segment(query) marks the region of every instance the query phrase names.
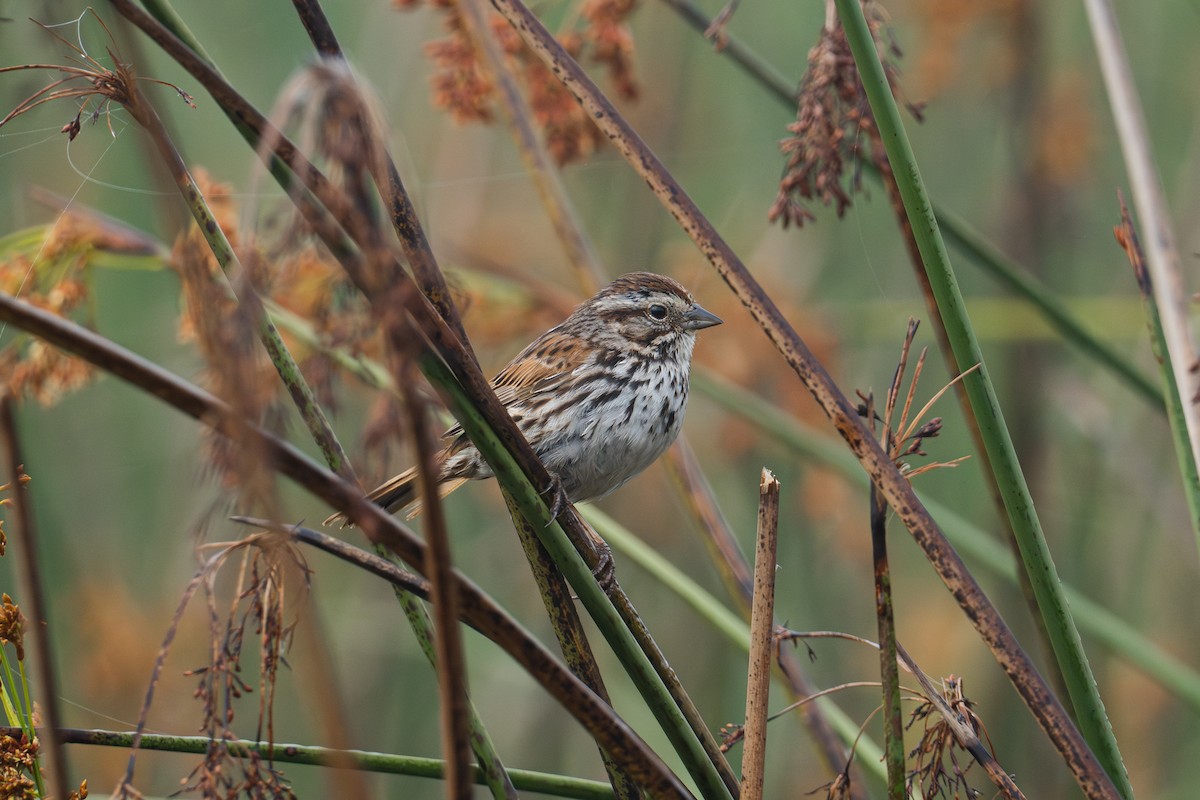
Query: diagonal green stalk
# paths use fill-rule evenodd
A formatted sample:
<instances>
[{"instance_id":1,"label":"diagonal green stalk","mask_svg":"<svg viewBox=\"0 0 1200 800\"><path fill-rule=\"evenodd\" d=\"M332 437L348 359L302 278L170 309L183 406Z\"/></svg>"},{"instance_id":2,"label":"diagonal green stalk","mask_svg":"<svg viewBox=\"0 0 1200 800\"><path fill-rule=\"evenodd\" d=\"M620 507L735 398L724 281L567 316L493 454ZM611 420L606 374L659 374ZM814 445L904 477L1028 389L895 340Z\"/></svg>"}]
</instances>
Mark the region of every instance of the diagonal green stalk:
<instances>
[{"instance_id":1,"label":"diagonal green stalk","mask_svg":"<svg viewBox=\"0 0 1200 800\"><path fill-rule=\"evenodd\" d=\"M980 364L980 369L965 378L964 385L982 432L989 464L1000 487L1006 510L1058 663L1065 681L1081 732L1124 798L1132 798L1132 790L1111 726L1059 580L979 346L970 323L930 202L859 0L836 0L836 5L891 164L958 364Z\"/></svg>"}]
</instances>

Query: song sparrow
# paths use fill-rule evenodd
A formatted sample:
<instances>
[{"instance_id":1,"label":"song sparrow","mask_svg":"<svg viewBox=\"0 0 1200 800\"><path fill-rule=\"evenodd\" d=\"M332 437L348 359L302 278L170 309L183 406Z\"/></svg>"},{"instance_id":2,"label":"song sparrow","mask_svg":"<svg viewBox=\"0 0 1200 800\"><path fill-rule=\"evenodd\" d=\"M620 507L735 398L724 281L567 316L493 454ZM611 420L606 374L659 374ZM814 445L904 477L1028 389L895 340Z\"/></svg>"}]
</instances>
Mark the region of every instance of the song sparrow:
<instances>
[{"instance_id":1,"label":"song sparrow","mask_svg":"<svg viewBox=\"0 0 1200 800\"><path fill-rule=\"evenodd\" d=\"M689 292L674 279L650 273L631 273L618 278L580 306L561 324L547 331L515 357L491 382L496 394L570 502L593 500L614 491L657 459L676 438L680 430L688 396L690 364L697 330L720 324L720 319L694 302ZM491 469L458 425L445 433L452 441L438 456L440 493L444 496L469 480L493 477ZM372 491L367 497L390 511L413 505L417 498L416 471L411 468ZM333 515L325 523L345 522L343 515Z\"/></svg>"}]
</instances>

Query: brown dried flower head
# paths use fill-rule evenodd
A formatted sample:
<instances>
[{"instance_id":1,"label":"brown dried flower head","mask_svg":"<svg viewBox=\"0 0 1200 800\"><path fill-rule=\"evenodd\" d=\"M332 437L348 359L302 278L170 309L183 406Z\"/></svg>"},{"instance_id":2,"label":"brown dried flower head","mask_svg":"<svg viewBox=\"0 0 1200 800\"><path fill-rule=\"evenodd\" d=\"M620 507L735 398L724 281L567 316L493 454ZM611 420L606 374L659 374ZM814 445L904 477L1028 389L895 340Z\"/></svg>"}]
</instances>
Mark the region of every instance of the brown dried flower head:
<instances>
[{"instance_id":1,"label":"brown dried flower head","mask_svg":"<svg viewBox=\"0 0 1200 800\"><path fill-rule=\"evenodd\" d=\"M886 168L886 156L879 141L877 128L841 23L835 19L822 30L819 42L809 52L808 65L800 86L796 121L787 127L791 135L779 144L787 163L777 196L768 213L768 221L800 225L815 218L807 206L808 200L834 206L839 218L852 203L852 195L861 189L861 163L864 157L882 168ZM899 94L896 60L901 54L886 28L882 10L874 0L863 0L863 7L872 33L883 58L884 68L893 92ZM908 109L919 119L920 108L907 102Z\"/></svg>"},{"instance_id":2,"label":"brown dried flower head","mask_svg":"<svg viewBox=\"0 0 1200 800\"><path fill-rule=\"evenodd\" d=\"M876 412L873 394L857 391L862 402L857 411L874 427L876 421L882 421L882 440L889 455L910 481L918 475L938 468L955 467L968 457L964 456L948 461L934 461L914 468L905 460L913 456L924 457L928 455L923 449L925 440L937 437L942 429L942 419L938 416L922 422L933 406L952 386L976 370L978 365L966 370L940 389L926 404L914 412L917 385L923 370L928 348L922 350L913 369L913 374L907 390L902 398L901 392L908 365L910 352L918 327L918 322L910 318L901 351L901 356L888 391L881 419Z\"/></svg>"},{"instance_id":3,"label":"brown dried flower head","mask_svg":"<svg viewBox=\"0 0 1200 800\"><path fill-rule=\"evenodd\" d=\"M927 698L915 708L908 723L908 729L920 722L923 727L921 739L910 754L914 766L907 779L909 793L913 796L956 798L974 798L980 795L967 782L966 773L976 761L962 749L952 729L934 703ZM995 752L982 721L974 711L972 702L965 697L961 679L952 675L944 678L942 695L956 716L967 724L977 736L987 741L988 751ZM966 755L964 767L957 756L960 752Z\"/></svg>"},{"instance_id":4,"label":"brown dried flower head","mask_svg":"<svg viewBox=\"0 0 1200 800\"><path fill-rule=\"evenodd\" d=\"M23 735L18 738L6 735L0 737L0 797L13 800L36 800L39 796L36 785L31 777L37 761L39 748L38 741Z\"/></svg>"},{"instance_id":5,"label":"brown dried flower head","mask_svg":"<svg viewBox=\"0 0 1200 800\"><path fill-rule=\"evenodd\" d=\"M19 608L8 594L4 593L0 598L0 644L11 644L16 651L18 661L24 661L23 635L24 631L24 617Z\"/></svg>"},{"instance_id":6,"label":"brown dried flower head","mask_svg":"<svg viewBox=\"0 0 1200 800\"><path fill-rule=\"evenodd\" d=\"M90 257L96 248L95 231L70 215L62 215L54 225L47 227L44 237L0 256L0 292L16 297L58 316L71 319L79 310L87 311L90 294ZM9 391L16 395L30 395L43 405L52 405L65 394L86 384L95 374L91 366L33 337L17 334L0 352L0 372Z\"/></svg>"},{"instance_id":7,"label":"brown dried flower head","mask_svg":"<svg viewBox=\"0 0 1200 800\"><path fill-rule=\"evenodd\" d=\"M175 85L157 79L137 77L131 64L124 61L112 47L105 49L114 66L110 69L87 53L81 45L69 41L44 24L34 21L61 44L73 51L73 65L31 64L0 68L0 73L29 70L50 70L67 76L53 81L16 105L0 122L1 126L41 105L60 99L80 100L75 116L62 127L61 131L72 141L81 131L85 113L93 124L103 115L112 134L110 109L113 103L123 106L136 120L144 120L145 109L141 105L137 82L143 80L170 87L191 107L196 108L190 95ZM110 43L114 40L106 25L96 16Z\"/></svg>"},{"instance_id":8,"label":"brown dried flower head","mask_svg":"<svg viewBox=\"0 0 1200 800\"><path fill-rule=\"evenodd\" d=\"M241 697L258 694L258 736L274 742L274 705L276 680L304 602L295 598L308 592L310 573L301 553L287 536L274 532L255 532L239 542L211 545L219 551L206 562L197 580L209 597L210 608L215 608L216 574L225 565L237 564L236 599L225 618L210 616L211 658L206 666L188 672L198 680L195 696L203 705L203 731L214 743L184 782L187 791L195 791L204 796L231 797L295 798L295 794L284 775L259 754L234 755L225 743L237 737L233 724ZM242 677L243 646L247 641L258 644L257 687Z\"/></svg>"},{"instance_id":9,"label":"brown dried flower head","mask_svg":"<svg viewBox=\"0 0 1200 800\"><path fill-rule=\"evenodd\" d=\"M550 153L560 164L583 159L601 146L605 139L582 108L542 62L525 47L520 38L497 12L489 11L490 28L514 71L525 85L536 123L541 127ZM430 0L430 4L444 12L445 38L426 44L426 53L436 68L431 80L434 105L448 111L457 122L493 122L496 88L470 37L453 0ZM589 60L604 67L619 96L633 101L640 92L634 72L635 44L627 21L636 7L636 0L584 0L576 15L574 25L557 36L566 51L577 60ZM420 0L395 0L396 8L415 9Z\"/></svg>"}]
</instances>

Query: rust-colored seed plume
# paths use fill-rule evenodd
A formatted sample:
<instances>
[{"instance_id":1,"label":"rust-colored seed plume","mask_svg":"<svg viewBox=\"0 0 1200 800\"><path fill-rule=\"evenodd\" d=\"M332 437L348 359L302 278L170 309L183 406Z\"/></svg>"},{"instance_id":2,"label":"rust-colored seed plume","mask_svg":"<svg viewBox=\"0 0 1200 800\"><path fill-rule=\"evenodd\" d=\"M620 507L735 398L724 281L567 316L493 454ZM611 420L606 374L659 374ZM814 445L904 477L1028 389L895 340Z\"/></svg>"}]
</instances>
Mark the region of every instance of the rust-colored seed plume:
<instances>
[{"instance_id":1,"label":"rust-colored seed plume","mask_svg":"<svg viewBox=\"0 0 1200 800\"><path fill-rule=\"evenodd\" d=\"M809 52L807 68L801 83L796 120L787 127L791 135L780 142L780 148L787 161L777 196L768 213L769 221L800 226L814 217L807 204L811 201L834 207L840 217L852 203L852 195L861 188L861 162L864 158L878 165L886 164L886 156L879 144L877 128L843 29L837 21L822 29L819 42ZM882 13L877 4L868 0L864 6L870 28L881 52L891 57L884 59L885 71L894 92L898 93L898 69L893 61L901 55L886 30ZM912 104L905 104L919 120L920 108Z\"/></svg>"}]
</instances>

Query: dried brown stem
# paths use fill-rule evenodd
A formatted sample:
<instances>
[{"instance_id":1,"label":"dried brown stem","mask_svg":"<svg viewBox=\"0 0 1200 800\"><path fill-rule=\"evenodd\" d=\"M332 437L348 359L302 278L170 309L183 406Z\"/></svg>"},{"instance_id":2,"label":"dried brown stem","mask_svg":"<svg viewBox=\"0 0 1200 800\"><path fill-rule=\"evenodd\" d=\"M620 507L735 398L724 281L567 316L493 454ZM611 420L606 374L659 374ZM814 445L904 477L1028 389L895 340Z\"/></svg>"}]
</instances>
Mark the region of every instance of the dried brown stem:
<instances>
[{"instance_id":1,"label":"dried brown stem","mask_svg":"<svg viewBox=\"0 0 1200 800\"><path fill-rule=\"evenodd\" d=\"M891 590L890 568L887 554L886 533L887 507L873 485L870 495L870 529L871 533L876 617L879 636L880 670L885 738L885 757L887 768L888 797L892 800L905 800L905 771L904 728L900 702L899 672L896 662L896 635Z\"/></svg>"},{"instance_id":2,"label":"dried brown stem","mask_svg":"<svg viewBox=\"0 0 1200 800\"><path fill-rule=\"evenodd\" d=\"M32 651L37 668L40 707L45 716L45 727L41 729L40 740L47 747L53 783L48 788L55 796L65 797L70 790L69 771L60 731L63 720L59 698L59 680L54 664L49 628L45 590L37 548L38 539L23 479L24 462L13 409L14 398L2 386L0 388L0 436L3 440L4 467L10 476L11 489L12 529L16 534L18 558L22 564L18 574L21 602L29 609L31 621L25 641L32 642Z\"/></svg>"},{"instance_id":3,"label":"dried brown stem","mask_svg":"<svg viewBox=\"0 0 1200 800\"><path fill-rule=\"evenodd\" d=\"M438 468L435 460L436 446L430 426L428 403L417 389L414 360L402 351L396 378L403 394L419 470L424 479L418 482L425 514L426 554L425 573L431 580L435 635L434 639L440 700L442 750L446 764L446 796L452 800L469 800L473 791L470 732L465 659L458 620L460 600L457 585L453 579L450 546L443 507L435 478ZM410 340L415 332L409 329L398 334Z\"/></svg>"},{"instance_id":4,"label":"dried brown stem","mask_svg":"<svg viewBox=\"0 0 1200 800\"><path fill-rule=\"evenodd\" d=\"M717 505L711 489L687 443L682 438L668 451L666 464L671 475L702 527L706 544L731 596L748 620L753 594L753 575L728 525ZM815 704L801 706L801 716L829 769L834 772L841 771L848 760L848 754L820 707ZM776 648L776 663L794 699L813 694L816 690L793 652ZM855 774L850 781L850 795L853 800L866 800L861 781Z\"/></svg>"},{"instance_id":5,"label":"dried brown stem","mask_svg":"<svg viewBox=\"0 0 1200 800\"><path fill-rule=\"evenodd\" d=\"M608 100L520 0L493 0L495 6L558 79L572 92L621 153L706 256L817 401L897 515L902 520L1002 668L1083 789L1091 797L1115 797L1115 788L1069 716L992 604L898 469L859 419L855 409L774 303L689 197Z\"/></svg>"},{"instance_id":6,"label":"dried brown stem","mask_svg":"<svg viewBox=\"0 0 1200 800\"><path fill-rule=\"evenodd\" d=\"M506 495L509 512L538 587L554 634L565 661L570 670L606 702L611 702L592 648L588 640L568 584L539 539L531 523L523 517L514 501ZM617 800L637 800L637 791L628 774L615 763L608 754L601 750L601 756Z\"/></svg>"},{"instance_id":7,"label":"dried brown stem","mask_svg":"<svg viewBox=\"0 0 1200 800\"><path fill-rule=\"evenodd\" d=\"M780 485L778 479L767 469L763 467L760 479L760 493L754 569L754 585L750 629L750 644L742 768L742 797L746 800L760 800L763 796L767 724L772 657L775 648L774 631L774 609Z\"/></svg>"}]
</instances>

